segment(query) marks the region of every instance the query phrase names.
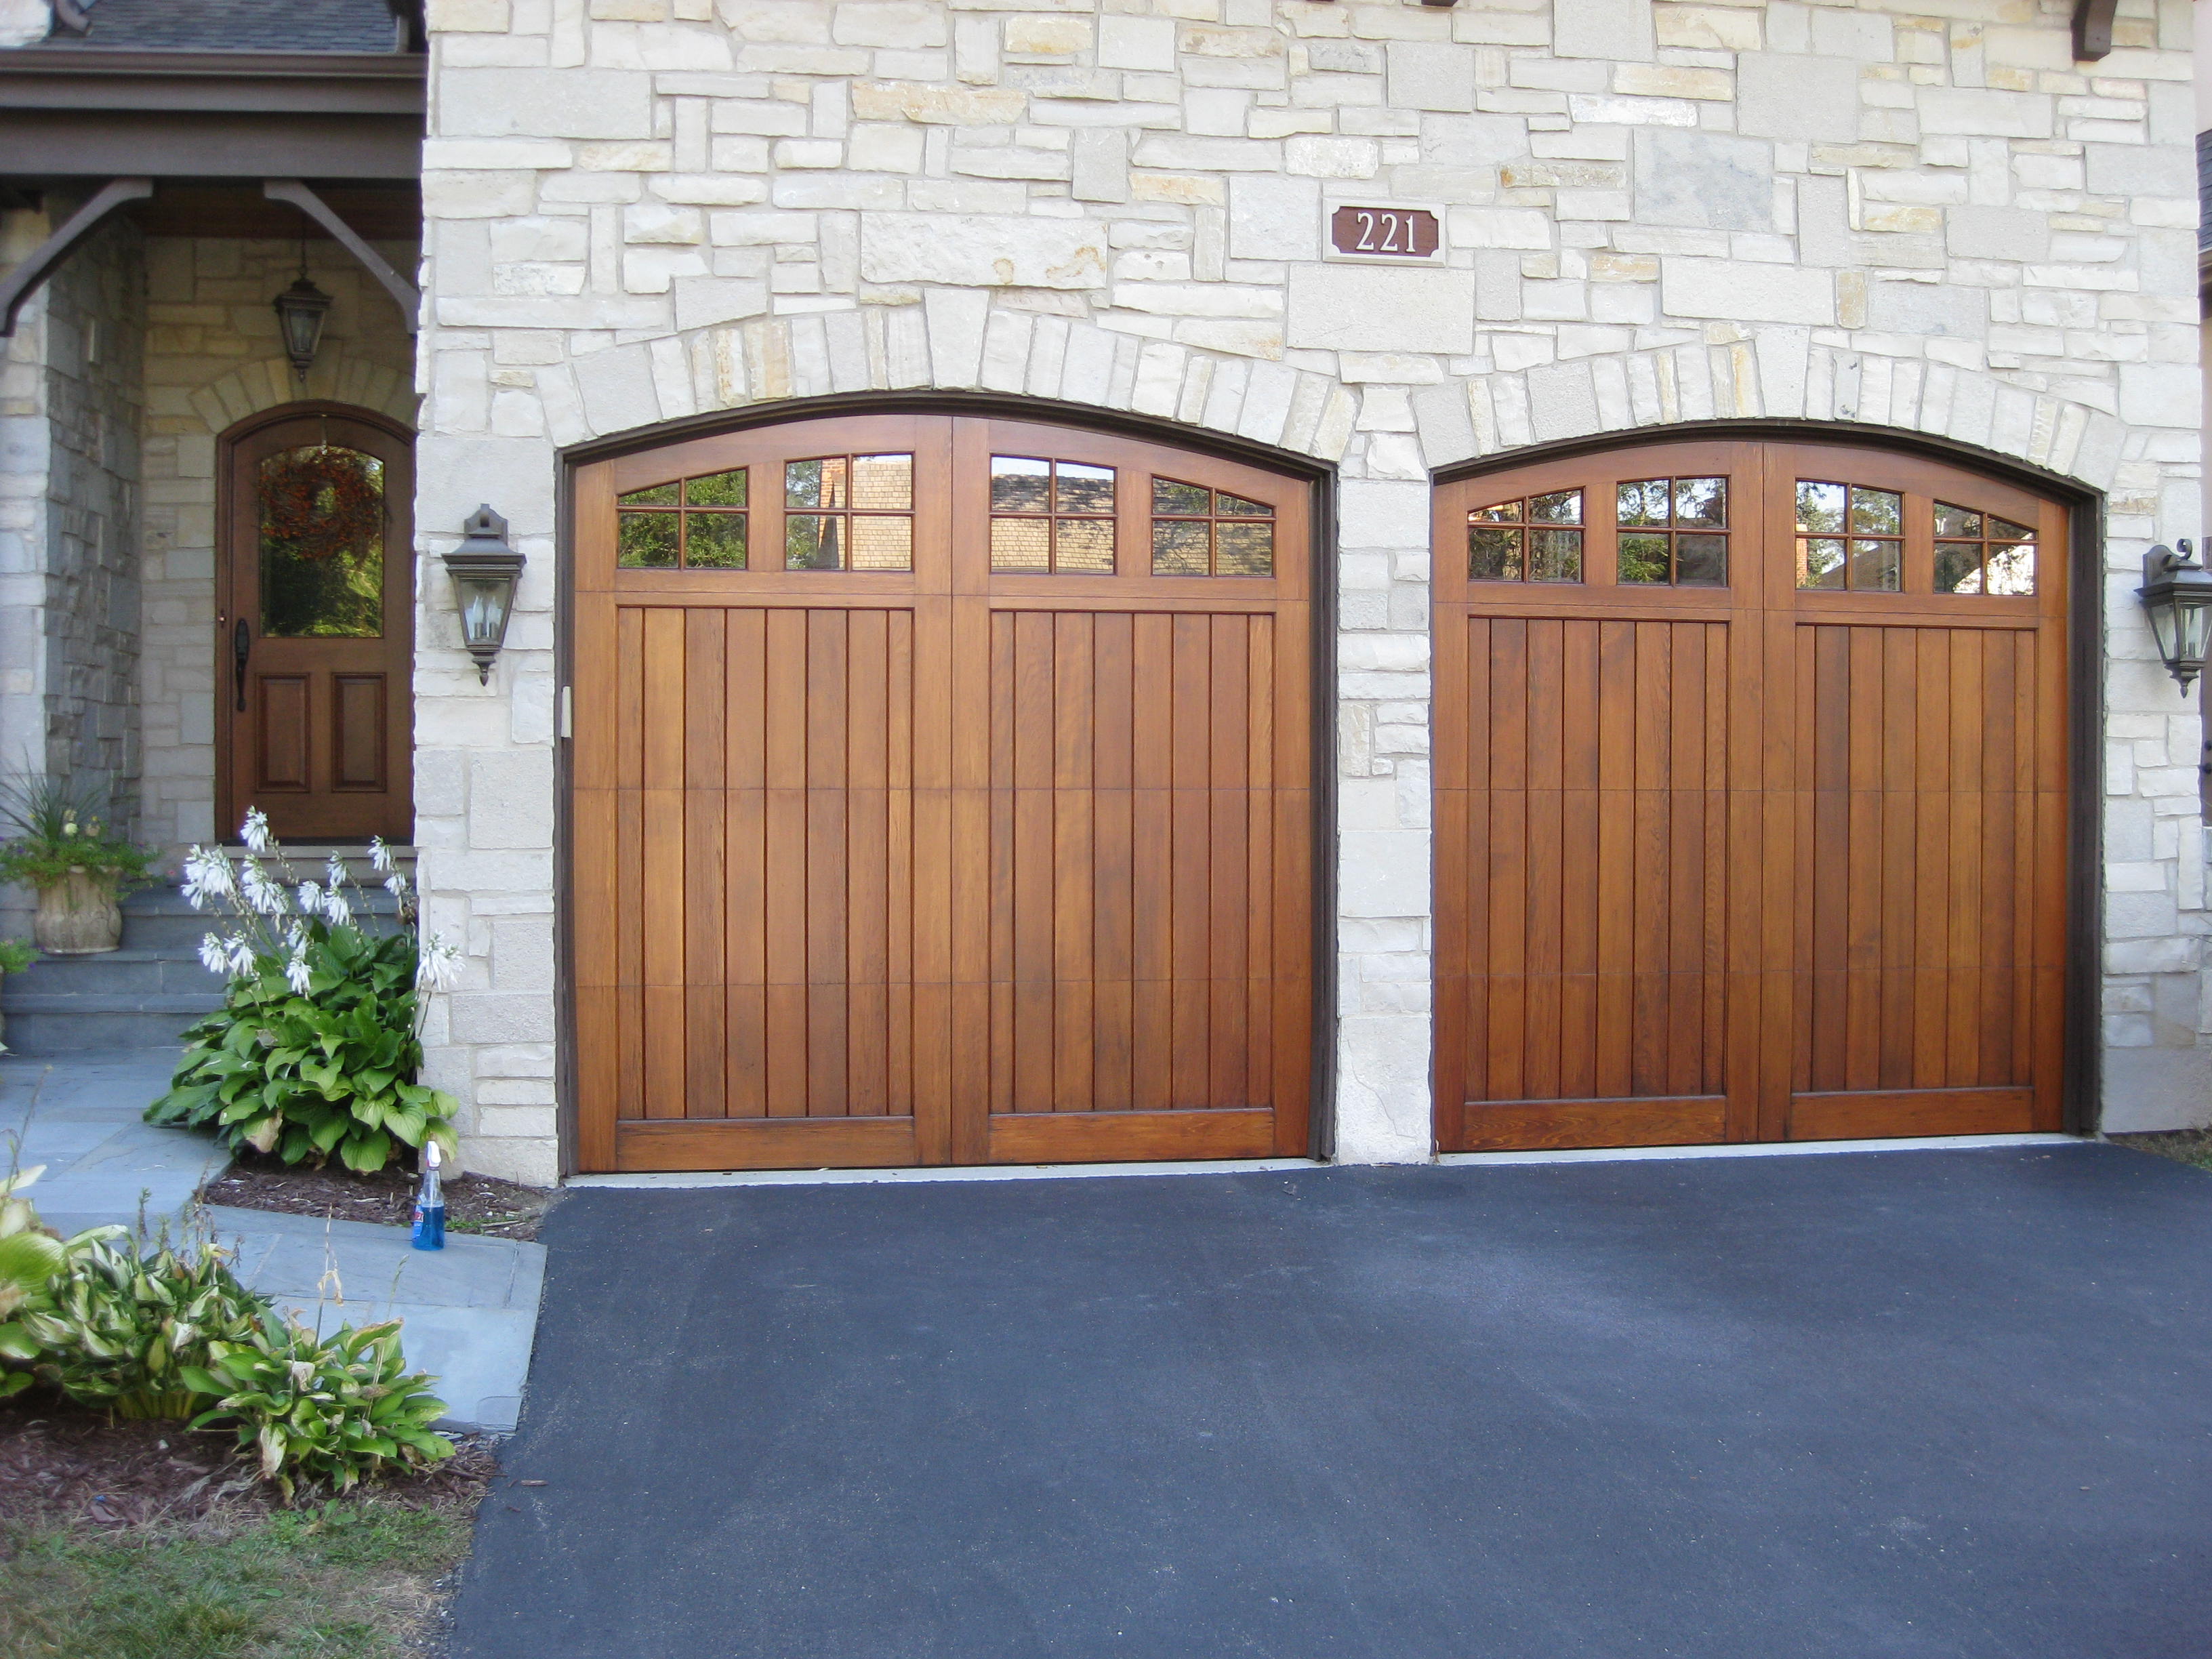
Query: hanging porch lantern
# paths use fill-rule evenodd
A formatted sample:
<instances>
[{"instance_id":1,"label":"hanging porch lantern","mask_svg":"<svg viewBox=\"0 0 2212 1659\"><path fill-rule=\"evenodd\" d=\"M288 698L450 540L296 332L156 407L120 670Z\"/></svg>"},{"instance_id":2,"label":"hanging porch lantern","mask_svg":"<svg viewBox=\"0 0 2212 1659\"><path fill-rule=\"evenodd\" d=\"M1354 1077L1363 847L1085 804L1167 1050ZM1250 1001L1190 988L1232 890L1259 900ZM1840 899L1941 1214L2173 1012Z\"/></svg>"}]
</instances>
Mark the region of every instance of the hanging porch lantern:
<instances>
[{"instance_id":1,"label":"hanging porch lantern","mask_svg":"<svg viewBox=\"0 0 2212 1659\"><path fill-rule=\"evenodd\" d=\"M318 350L326 314L333 301L308 279L303 267L299 277L273 301L287 355L302 386Z\"/></svg>"},{"instance_id":2,"label":"hanging porch lantern","mask_svg":"<svg viewBox=\"0 0 2212 1659\"><path fill-rule=\"evenodd\" d=\"M490 667L502 647L519 577L526 563L525 556L507 544L507 521L486 503L464 520L465 540L442 556L453 580L465 647L478 667L481 684L487 684Z\"/></svg>"},{"instance_id":3,"label":"hanging porch lantern","mask_svg":"<svg viewBox=\"0 0 2212 1659\"><path fill-rule=\"evenodd\" d=\"M2144 585L2137 592L2148 613L2160 655L2185 691L2205 665L2209 625L2212 625L2212 573L2196 562L2190 540L2181 538L2174 550L2160 544L2149 550L2144 558Z\"/></svg>"}]
</instances>

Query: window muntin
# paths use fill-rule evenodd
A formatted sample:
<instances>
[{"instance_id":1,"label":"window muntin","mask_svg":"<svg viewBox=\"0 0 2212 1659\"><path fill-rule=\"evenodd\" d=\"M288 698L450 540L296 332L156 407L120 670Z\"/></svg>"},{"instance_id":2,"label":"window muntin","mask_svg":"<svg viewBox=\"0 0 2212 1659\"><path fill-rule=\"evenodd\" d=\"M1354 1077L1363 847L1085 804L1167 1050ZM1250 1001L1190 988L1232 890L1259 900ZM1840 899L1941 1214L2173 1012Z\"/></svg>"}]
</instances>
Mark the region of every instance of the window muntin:
<instances>
[{"instance_id":1,"label":"window muntin","mask_svg":"<svg viewBox=\"0 0 2212 1659\"><path fill-rule=\"evenodd\" d=\"M1935 501L1934 591L1940 594L2032 595L2035 591L2036 530L1995 514L1939 501Z\"/></svg>"},{"instance_id":2,"label":"window muntin","mask_svg":"<svg viewBox=\"0 0 2212 1659\"><path fill-rule=\"evenodd\" d=\"M1843 483L1800 479L1796 485L1797 568L1799 589L1820 591L1899 592L1902 585L1903 498L1900 493Z\"/></svg>"},{"instance_id":3,"label":"window muntin","mask_svg":"<svg viewBox=\"0 0 2212 1659\"><path fill-rule=\"evenodd\" d=\"M912 568L913 455L909 453L829 455L785 463L785 568L793 570L909 571Z\"/></svg>"},{"instance_id":4,"label":"window muntin","mask_svg":"<svg viewBox=\"0 0 2212 1659\"><path fill-rule=\"evenodd\" d=\"M749 470L741 467L639 489L617 496L617 566L630 568L702 568L742 570L748 567Z\"/></svg>"},{"instance_id":5,"label":"window muntin","mask_svg":"<svg viewBox=\"0 0 2212 1659\"><path fill-rule=\"evenodd\" d=\"M990 463L990 559L994 574L1113 574L1115 570L1115 471L1113 468L1042 458L993 455Z\"/></svg>"},{"instance_id":6,"label":"window muntin","mask_svg":"<svg viewBox=\"0 0 2212 1659\"><path fill-rule=\"evenodd\" d=\"M262 634L266 637L372 638L382 636L386 541L386 473L382 460L348 447L324 444L286 449L263 459L258 467L258 567Z\"/></svg>"},{"instance_id":7,"label":"window muntin","mask_svg":"<svg viewBox=\"0 0 2212 1659\"><path fill-rule=\"evenodd\" d=\"M1616 488L1617 581L1626 585L1725 586L1728 579L1728 480L1724 476L1649 478L1621 483Z\"/></svg>"},{"instance_id":8,"label":"window muntin","mask_svg":"<svg viewBox=\"0 0 2212 1659\"><path fill-rule=\"evenodd\" d=\"M1583 580L1583 492L1577 488L1505 501L1472 510L1468 515L1468 574L1471 580L1579 583Z\"/></svg>"},{"instance_id":9,"label":"window muntin","mask_svg":"<svg viewBox=\"0 0 2212 1659\"><path fill-rule=\"evenodd\" d=\"M1274 530L1273 506L1206 487L1161 477L1152 480L1152 569L1154 575L1272 576Z\"/></svg>"}]
</instances>

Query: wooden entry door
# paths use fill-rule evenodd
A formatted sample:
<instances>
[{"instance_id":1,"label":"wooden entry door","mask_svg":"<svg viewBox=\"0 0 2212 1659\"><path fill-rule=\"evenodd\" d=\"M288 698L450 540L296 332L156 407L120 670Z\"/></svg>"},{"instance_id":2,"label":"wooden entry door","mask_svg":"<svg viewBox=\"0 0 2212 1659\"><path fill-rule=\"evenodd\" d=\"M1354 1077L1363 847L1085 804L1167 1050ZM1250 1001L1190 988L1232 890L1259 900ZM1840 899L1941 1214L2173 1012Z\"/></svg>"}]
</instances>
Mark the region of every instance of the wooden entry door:
<instances>
[{"instance_id":1,"label":"wooden entry door","mask_svg":"<svg viewBox=\"0 0 2212 1659\"><path fill-rule=\"evenodd\" d=\"M411 681L413 651L412 440L402 428L368 412L304 404L259 416L224 437L217 630L218 790L222 835L234 837L247 809L262 808L278 837L312 843L411 841Z\"/></svg>"},{"instance_id":2,"label":"wooden entry door","mask_svg":"<svg viewBox=\"0 0 2212 1659\"><path fill-rule=\"evenodd\" d=\"M1437 1138L1444 1150L1798 1139L2051 1129L2060 1127L2067 902L2067 513L2057 505L1977 473L1858 447L1697 441L1624 449L1454 482L1437 490Z\"/></svg>"},{"instance_id":3,"label":"wooden entry door","mask_svg":"<svg viewBox=\"0 0 2212 1659\"><path fill-rule=\"evenodd\" d=\"M592 1170L1251 1157L1306 1150L1313 981L1309 484L1276 474L1124 438L999 420L880 414L754 428L585 467L577 477L571 871L580 1163Z\"/></svg>"}]
</instances>

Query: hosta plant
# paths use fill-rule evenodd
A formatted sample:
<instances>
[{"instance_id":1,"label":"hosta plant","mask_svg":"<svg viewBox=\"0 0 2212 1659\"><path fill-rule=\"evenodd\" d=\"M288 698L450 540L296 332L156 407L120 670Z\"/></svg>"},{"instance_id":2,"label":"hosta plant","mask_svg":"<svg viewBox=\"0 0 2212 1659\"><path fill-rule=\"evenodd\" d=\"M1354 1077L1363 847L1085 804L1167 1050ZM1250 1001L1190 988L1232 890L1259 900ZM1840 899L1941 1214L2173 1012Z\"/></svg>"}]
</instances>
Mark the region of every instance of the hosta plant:
<instances>
[{"instance_id":1,"label":"hosta plant","mask_svg":"<svg viewBox=\"0 0 2212 1659\"><path fill-rule=\"evenodd\" d=\"M147 1109L149 1121L215 1128L223 1144L320 1165L333 1157L356 1171L374 1171L432 1138L453 1156L453 1097L415 1081L423 1056L420 1036L424 994L451 982L459 954L436 937L420 938L411 890L381 842L372 842L371 856L398 906L398 929L372 932L356 920L363 898L342 860L331 858L323 881L298 879L256 810L245 821L247 855L234 863L222 849L194 848L185 863L185 893L197 908L216 905L230 912L231 927L203 939L202 961L228 980L224 1006L187 1030L185 1054L168 1092Z\"/></svg>"},{"instance_id":2,"label":"hosta plant","mask_svg":"<svg viewBox=\"0 0 2212 1659\"><path fill-rule=\"evenodd\" d=\"M184 1380L201 1395L219 1396L193 1419L193 1427L227 1423L235 1430L240 1451L257 1459L261 1477L276 1483L289 1502L300 1484L328 1484L343 1492L388 1465L423 1469L452 1455L453 1443L431 1428L447 1407L428 1392L433 1378L405 1370L398 1321L342 1329L327 1339L290 1319L262 1326L246 1341L216 1343L208 1364L186 1368Z\"/></svg>"},{"instance_id":3,"label":"hosta plant","mask_svg":"<svg viewBox=\"0 0 2212 1659\"><path fill-rule=\"evenodd\" d=\"M120 1227L93 1228L65 1240L41 1224L33 1202L21 1195L43 1173L43 1164L0 1177L0 1400L28 1388L34 1378L31 1369L42 1350L27 1322L54 1309L56 1281L66 1274L72 1261L103 1241L123 1232Z\"/></svg>"},{"instance_id":4,"label":"hosta plant","mask_svg":"<svg viewBox=\"0 0 2212 1659\"><path fill-rule=\"evenodd\" d=\"M270 1300L242 1285L231 1268L229 1255L203 1233L177 1249L164 1233L148 1254L141 1255L133 1241L72 1240L65 1271L52 1285L48 1306L26 1313L19 1322L37 1347L33 1370L75 1401L131 1419L185 1418L205 1406L183 1373L212 1358L216 1344L249 1340L270 1316Z\"/></svg>"}]
</instances>

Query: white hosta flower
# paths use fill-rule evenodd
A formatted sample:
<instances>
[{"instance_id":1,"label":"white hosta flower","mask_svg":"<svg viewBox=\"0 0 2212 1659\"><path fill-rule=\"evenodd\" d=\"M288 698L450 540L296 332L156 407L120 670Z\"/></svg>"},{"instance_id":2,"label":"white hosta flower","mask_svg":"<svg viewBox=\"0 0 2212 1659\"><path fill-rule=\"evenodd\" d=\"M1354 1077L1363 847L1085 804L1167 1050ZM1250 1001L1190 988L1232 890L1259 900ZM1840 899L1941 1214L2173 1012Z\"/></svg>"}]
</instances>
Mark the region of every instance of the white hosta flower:
<instances>
[{"instance_id":1,"label":"white hosta flower","mask_svg":"<svg viewBox=\"0 0 2212 1659\"><path fill-rule=\"evenodd\" d=\"M404 902L408 893L408 883L406 878L395 871L387 876L382 885L396 900Z\"/></svg>"},{"instance_id":2,"label":"white hosta flower","mask_svg":"<svg viewBox=\"0 0 2212 1659\"><path fill-rule=\"evenodd\" d=\"M325 891L322 901L322 913L325 920L333 927L346 927L352 920L349 903L339 890L334 886Z\"/></svg>"},{"instance_id":3,"label":"white hosta flower","mask_svg":"<svg viewBox=\"0 0 2212 1659\"><path fill-rule=\"evenodd\" d=\"M297 900L300 912L310 916L320 915L322 908L322 891L318 884L311 880L300 882L297 890Z\"/></svg>"},{"instance_id":4,"label":"white hosta flower","mask_svg":"<svg viewBox=\"0 0 2212 1659\"><path fill-rule=\"evenodd\" d=\"M328 856L325 868L326 885L329 890L334 893L348 884L351 876L344 862L336 853Z\"/></svg>"},{"instance_id":5,"label":"white hosta flower","mask_svg":"<svg viewBox=\"0 0 2212 1659\"><path fill-rule=\"evenodd\" d=\"M287 914L289 908L286 890L281 883L270 876L256 860L249 859L244 861L240 876L240 883L246 902L257 914L272 917Z\"/></svg>"},{"instance_id":6,"label":"white hosta flower","mask_svg":"<svg viewBox=\"0 0 2212 1659\"><path fill-rule=\"evenodd\" d=\"M234 978L249 977L258 969L258 956L250 941L240 935L233 937L228 943L229 956L229 972Z\"/></svg>"},{"instance_id":7,"label":"white hosta flower","mask_svg":"<svg viewBox=\"0 0 2212 1659\"><path fill-rule=\"evenodd\" d=\"M389 874L396 870L396 863L386 844L380 836L373 837L369 844L369 854L373 868L377 872Z\"/></svg>"},{"instance_id":8,"label":"white hosta flower","mask_svg":"<svg viewBox=\"0 0 2212 1659\"><path fill-rule=\"evenodd\" d=\"M459 981L462 959L460 951L441 936L434 934L420 941L418 951L417 981L419 986L433 991L444 991Z\"/></svg>"},{"instance_id":9,"label":"white hosta flower","mask_svg":"<svg viewBox=\"0 0 2212 1659\"><path fill-rule=\"evenodd\" d=\"M265 813L256 807L249 810L241 826L241 839L250 850L257 854L267 852L272 842Z\"/></svg>"},{"instance_id":10,"label":"white hosta flower","mask_svg":"<svg viewBox=\"0 0 2212 1659\"><path fill-rule=\"evenodd\" d=\"M185 860L181 890L195 909L204 908L210 901L234 897L237 890L235 874L227 855L219 848L206 848L195 845Z\"/></svg>"},{"instance_id":11,"label":"white hosta flower","mask_svg":"<svg viewBox=\"0 0 2212 1659\"><path fill-rule=\"evenodd\" d=\"M210 974L230 976L233 971L231 953L227 942L212 932L204 935L199 947L199 959Z\"/></svg>"},{"instance_id":12,"label":"white hosta flower","mask_svg":"<svg viewBox=\"0 0 2212 1659\"><path fill-rule=\"evenodd\" d=\"M284 975L290 988L295 994L304 997L307 995L311 988L311 974L304 950L296 948L285 964Z\"/></svg>"}]
</instances>

